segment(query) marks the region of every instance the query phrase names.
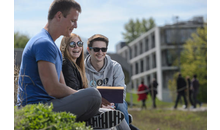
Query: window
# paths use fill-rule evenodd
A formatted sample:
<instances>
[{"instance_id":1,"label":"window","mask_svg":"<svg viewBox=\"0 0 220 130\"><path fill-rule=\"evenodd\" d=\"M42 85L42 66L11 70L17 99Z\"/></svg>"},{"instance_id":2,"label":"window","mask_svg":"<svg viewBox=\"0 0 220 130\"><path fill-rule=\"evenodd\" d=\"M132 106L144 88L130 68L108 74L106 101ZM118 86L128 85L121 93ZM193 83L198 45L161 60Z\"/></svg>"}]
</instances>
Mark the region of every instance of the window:
<instances>
[{"instance_id":1,"label":"window","mask_svg":"<svg viewBox=\"0 0 220 130\"><path fill-rule=\"evenodd\" d=\"M134 51L135 55L134 55L136 58L137 54L137 45L135 45L135 53Z\"/></svg>"},{"instance_id":2,"label":"window","mask_svg":"<svg viewBox=\"0 0 220 130\"><path fill-rule=\"evenodd\" d=\"M149 42L147 38L145 40L145 51L148 51L149 50L148 45L149 47L149 43L147 42Z\"/></svg>"},{"instance_id":3,"label":"window","mask_svg":"<svg viewBox=\"0 0 220 130\"><path fill-rule=\"evenodd\" d=\"M152 83L151 82L150 75L147 76L148 86Z\"/></svg>"},{"instance_id":4,"label":"window","mask_svg":"<svg viewBox=\"0 0 220 130\"><path fill-rule=\"evenodd\" d=\"M129 57L130 55L129 59L132 59L132 52L133 52L131 48L129 50L130 53L128 54L130 54Z\"/></svg>"},{"instance_id":5,"label":"window","mask_svg":"<svg viewBox=\"0 0 220 130\"><path fill-rule=\"evenodd\" d=\"M153 34L152 39L151 49L152 48L156 47L155 46L155 36Z\"/></svg>"},{"instance_id":6,"label":"window","mask_svg":"<svg viewBox=\"0 0 220 130\"><path fill-rule=\"evenodd\" d=\"M143 46L142 41L140 44L140 54L144 53L142 52L143 48Z\"/></svg>"},{"instance_id":7,"label":"window","mask_svg":"<svg viewBox=\"0 0 220 130\"><path fill-rule=\"evenodd\" d=\"M153 68L156 68L156 54L153 54Z\"/></svg>"},{"instance_id":8,"label":"window","mask_svg":"<svg viewBox=\"0 0 220 130\"><path fill-rule=\"evenodd\" d=\"M166 50L165 53L166 51L165 55L166 53L166 58L167 66L172 66L173 62L178 58L177 52L174 50Z\"/></svg>"},{"instance_id":9,"label":"window","mask_svg":"<svg viewBox=\"0 0 220 130\"><path fill-rule=\"evenodd\" d=\"M138 62L136 62L135 65L135 70L136 68L135 74L136 74L140 73L137 71L139 70L138 66Z\"/></svg>"},{"instance_id":10,"label":"window","mask_svg":"<svg viewBox=\"0 0 220 130\"><path fill-rule=\"evenodd\" d=\"M146 63L147 61L146 66L146 70L149 70L150 68L150 61L149 57L150 56L146 57Z\"/></svg>"},{"instance_id":11,"label":"window","mask_svg":"<svg viewBox=\"0 0 220 130\"><path fill-rule=\"evenodd\" d=\"M180 43L182 44L186 42L186 40L190 38L192 33L195 32L196 32L196 28L184 28L176 29L178 28L174 28L172 29L165 29L165 42L168 44L175 44Z\"/></svg>"},{"instance_id":12,"label":"window","mask_svg":"<svg viewBox=\"0 0 220 130\"><path fill-rule=\"evenodd\" d=\"M144 63L142 59L141 62L141 72L144 72Z\"/></svg>"}]
</instances>

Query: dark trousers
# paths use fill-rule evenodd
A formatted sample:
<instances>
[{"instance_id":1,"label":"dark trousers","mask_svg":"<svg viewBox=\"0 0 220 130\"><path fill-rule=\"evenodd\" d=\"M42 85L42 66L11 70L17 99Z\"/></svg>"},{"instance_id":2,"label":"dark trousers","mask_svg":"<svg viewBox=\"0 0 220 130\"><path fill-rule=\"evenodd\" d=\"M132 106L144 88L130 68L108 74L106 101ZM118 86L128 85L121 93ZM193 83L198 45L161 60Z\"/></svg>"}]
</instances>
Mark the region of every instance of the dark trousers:
<instances>
[{"instance_id":1,"label":"dark trousers","mask_svg":"<svg viewBox=\"0 0 220 130\"><path fill-rule=\"evenodd\" d=\"M187 109L187 102L186 98L185 93L183 90L182 92L178 92L177 98L175 104L174 108L177 108L178 103L180 98L183 97L184 99L185 105Z\"/></svg>"},{"instance_id":2,"label":"dark trousers","mask_svg":"<svg viewBox=\"0 0 220 130\"><path fill-rule=\"evenodd\" d=\"M193 91L191 90L189 90L189 100L192 106L194 106L193 95Z\"/></svg>"},{"instance_id":3,"label":"dark trousers","mask_svg":"<svg viewBox=\"0 0 220 130\"><path fill-rule=\"evenodd\" d=\"M193 94L194 107L195 109L196 107L197 102L201 107L201 102L197 99L198 91L194 91Z\"/></svg>"},{"instance_id":4,"label":"dark trousers","mask_svg":"<svg viewBox=\"0 0 220 130\"><path fill-rule=\"evenodd\" d=\"M153 108L156 108L156 104L155 99L156 101L156 96L157 92L154 91L153 93L150 93L152 100L153 104L152 105Z\"/></svg>"},{"instance_id":5,"label":"dark trousers","mask_svg":"<svg viewBox=\"0 0 220 130\"><path fill-rule=\"evenodd\" d=\"M76 121L83 121L87 120L92 117L98 114L99 114L99 110L101 103L101 95L97 89L91 87L91 88L82 89L79 91L75 93L60 99L53 99L47 103L53 103L53 111L58 112L69 112L76 115L77 116Z\"/></svg>"},{"instance_id":6,"label":"dark trousers","mask_svg":"<svg viewBox=\"0 0 220 130\"><path fill-rule=\"evenodd\" d=\"M145 103L146 99L141 100L142 102L142 107L141 105L142 110L144 107L146 110L146 104Z\"/></svg>"}]
</instances>

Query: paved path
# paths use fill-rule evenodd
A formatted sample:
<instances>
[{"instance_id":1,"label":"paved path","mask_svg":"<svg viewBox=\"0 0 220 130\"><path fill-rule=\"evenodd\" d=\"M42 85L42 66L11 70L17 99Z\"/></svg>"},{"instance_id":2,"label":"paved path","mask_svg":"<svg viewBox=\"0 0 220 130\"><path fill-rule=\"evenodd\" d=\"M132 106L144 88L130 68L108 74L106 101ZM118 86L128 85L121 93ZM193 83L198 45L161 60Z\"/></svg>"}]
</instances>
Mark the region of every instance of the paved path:
<instances>
[{"instance_id":1,"label":"paved path","mask_svg":"<svg viewBox=\"0 0 220 130\"><path fill-rule=\"evenodd\" d=\"M195 109L191 108L187 109L185 109L182 107L178 107L177 109L171 108L163 108L163 110L175 110L188 111L198 112L199 111L207 111L207 107L199 107ZM141 108L128 108L128 111L141 111ZM147 110L152 110L152 108L147 108ZM160 108L155 109L158 110L160 110Z\"/></svg>"}]
</instances>

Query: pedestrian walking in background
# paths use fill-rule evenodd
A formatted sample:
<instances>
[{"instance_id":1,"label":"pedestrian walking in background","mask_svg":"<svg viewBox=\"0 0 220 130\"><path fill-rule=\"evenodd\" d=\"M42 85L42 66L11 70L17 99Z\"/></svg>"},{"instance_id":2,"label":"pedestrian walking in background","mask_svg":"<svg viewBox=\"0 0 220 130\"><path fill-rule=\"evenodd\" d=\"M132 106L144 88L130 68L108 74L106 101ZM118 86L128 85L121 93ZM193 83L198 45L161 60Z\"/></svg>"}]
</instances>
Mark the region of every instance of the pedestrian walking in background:
<instances>
[{"instance_id":1,"label":"pedestrian walking in background","mask_svg":"<svg viewBox=\"0 0 220 130\"><path fill-rule=\"evenodd\" d=\"M197 98L197 97L199 90L199 82L197 78L197 77L196 73L193 77L194 77L192 80L193 96L194 106L195 109L196 107L197 102L200 106L200 108L202 104Z\"/></svg>"},{"instance_id":2,"label":"pedestrian walking in background","mask_svg":"<svg viewBox=\"0 0 220 130\"><path fill-rule=\"evenodd\" d=\"M153 78L152 82L149 86L150 93L152 100L153 104L152 105L153 108L156 108L156 101L155 103L157 92L157 88L158 84L155 78Z\"/></svg>"},{"instance_id":3,"label":"pedestrian walking in background","mask_svg":"<svg viewBox=\"0 0 220 130\"><path fill-rule=\"evenodd\" d=\"M188 95L187 95L189 99L189 101L192 107L193 106L194 108L193 95L193 89L191 83L190 77L188 76L186 77L187 85L187 91Z\"/></svg>"},{"instance_id":4,"label":"pedestrian walking in background","mask_svg":"<svg viewBox=\"0 0 220 130\"><path fill-rule=\"evenodd\" d=\"M186 81L184 79L181 75L181 73L179 73L178 77L176 83L177 81L177 96L175 104L174 109L176 109L178 104L179 99L182 97L184 98L185 106L185 110L187 107L187 102L185 94L186 85Z\"/></svg>"},{"instance_id":5,"label":"pedestrian walking in background","mask_svg":"<svg viewBox=\"0 0 220 130\"><path fill-rule=\"evenodd\" d=\"M140 85L138 87L138 101L142 101L142 104L141 109L145 109L144 108L146 109L146 104L145 103L147 99L147 94L149 89L145 84L144 86L144 81L142 80Z\"/></svg>"}]
</instances>

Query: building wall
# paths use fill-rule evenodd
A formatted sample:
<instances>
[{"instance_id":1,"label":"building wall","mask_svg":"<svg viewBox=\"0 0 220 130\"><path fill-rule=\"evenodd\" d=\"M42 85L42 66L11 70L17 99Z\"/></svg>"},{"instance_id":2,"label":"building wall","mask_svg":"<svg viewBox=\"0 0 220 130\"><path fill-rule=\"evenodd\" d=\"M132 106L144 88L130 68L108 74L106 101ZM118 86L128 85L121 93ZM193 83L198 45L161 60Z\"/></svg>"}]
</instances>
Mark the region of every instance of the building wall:
<instances>
[{"instance_id":1,"label":"building wall","mask_svg":"<svg viewBox=\"0 0 220 130\"><path fill-rule=\"evenodd\" d=\"M163 101L171 101L170 92L168 88L168 81L173 78L173 74L179 70L178 66L173 66L174 61L179 58L181 52L183 48L183 45L186 41L191 35L191 33L196 32L196 29L203 26L203 24L196 25L186 25L155 27L153 28L136 39L128 44L128 46L125 46L118 50L117 49L117 53L126 59L131 64L132 74L131 81L133 85L134 91L137 91L138 86L143 79L145 83L148 86L154 77L158 82L158 93L157 97ZM130 59L129 54L132 54Z\"/></svg>"}]
</instances>

